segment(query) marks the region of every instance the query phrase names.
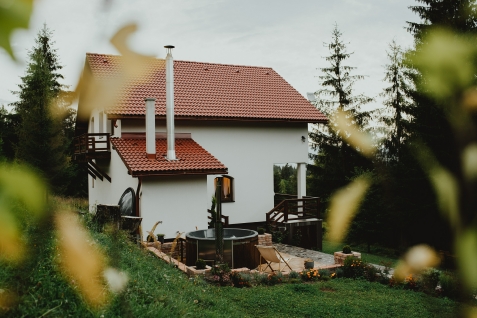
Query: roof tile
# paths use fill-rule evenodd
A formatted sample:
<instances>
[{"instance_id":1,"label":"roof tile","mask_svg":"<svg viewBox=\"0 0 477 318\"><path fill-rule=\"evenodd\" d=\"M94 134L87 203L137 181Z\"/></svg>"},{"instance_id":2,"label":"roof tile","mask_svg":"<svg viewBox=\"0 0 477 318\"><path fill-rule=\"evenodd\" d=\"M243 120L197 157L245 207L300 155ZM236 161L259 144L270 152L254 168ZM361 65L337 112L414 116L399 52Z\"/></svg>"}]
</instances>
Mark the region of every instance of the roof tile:
<instances>
[{"instance_id":1,"label":"roof tile","mask_svg":"<svg viewBox=\"0 0 477 318\"><path fill-rule=\"evenodd\" d=\"M167 139L156 139L156 159L150 159L146 158L146 138L111 138L111 142L126 166L132 176L148 175L197 174L227 174L227 169L222 163L203 148L192 139L175 139L175 146L176 156L178 160L170 161L165 158L167 151Z\"/></svg>"},{"instance_id":2,"label":"roof tile","mask_svg":"<svg viewBox=\"0 0 477 318\"><path fill-rule=\"evenodd\" d=\"M205 117L248 119L288 120L314 122L322 122L328 119L277 73L271 68L182 61L175 60L174 65L174 89L175 115L178 120L182 117ZM156 116L165 116L166 112L165 99L165 60L157 59L151 61L148 71L140 81L131 82L121 93L121 100L114 109L110 109L108 113L114 115L145 115L144 97L156 97ZM122 60L121 56L88 53L87 57L92 73L96 78L105 80L119 76L119 66Z\"/></svg>"}]
</instances>

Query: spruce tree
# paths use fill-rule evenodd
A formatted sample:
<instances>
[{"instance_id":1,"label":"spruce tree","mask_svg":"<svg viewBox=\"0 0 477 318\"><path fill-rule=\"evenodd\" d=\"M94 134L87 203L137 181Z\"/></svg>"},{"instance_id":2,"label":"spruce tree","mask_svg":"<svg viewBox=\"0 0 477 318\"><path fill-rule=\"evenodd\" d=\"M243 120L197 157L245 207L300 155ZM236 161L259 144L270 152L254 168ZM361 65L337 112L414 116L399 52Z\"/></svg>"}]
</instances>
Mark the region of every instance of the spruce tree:
<instances>
[{"instance_id":1,"label":"spruce tree","mask_svg":"<svg viewBox=\"0 0 477 318\"><path fill-rule=\"evenodd\" d=\"M389 45L389 50L387 54L389 60L389 64L385 65L385 75L384 80L389 86L385 87L380 96L384 98L383 105L385 106L376 113L378 114L377 121L381 124L378 129L383 136L380 149L380 157L387 163L399 161L402 148L409 136L409 125L411 117L410 114L413 103L409 96L412 88L411 82L411 75L414 74L403 62L403 49L393 40Z\"/></svg>"},{"instance_id":2,"label":"spruce tree","mask_svg":"<svg viewBox=\"0 0 477 318\"><path fill-rule=\"evenodd\" d=\"M65 114L66 105L59 103L62 86L58 80L64 77L58 72L63 68L59 63L56 49L52 48L52 33L45 25L39 32L35 41L35 45L29 53L29 61L25 76L21 77L22 83L18 85L20 90L14 93L18 95L19 101L14 104L16 112L20 118L20 123L17 131L18 137L18 145L16 149L16 159L29 165L38 170L49 183L56 192L61 192L63 183L62 176L64 171L68 166L69 160L65 154L66 147L68 146L63 125Z\"/></svg>"},{"instance_id":3,"label":"spruce tree","mask_svg":"<svg viewBox=\"0 0 477 318\"><path fill-rule=\"evenodd\" d=\"M321 69L323 75L319 76L321 88L314 93L317 100L315 104L318 109L328 116L329 124L315 127L309 135L312 142L312 147L317 150L317 155L309 154L315 160L315 166L311 166L309 179L313 185L311 189L311 194L327 197L336 189L346 184L349 178L353 176L355 168L369 166L368 162L359 154L359 150L346 143L332 127L335 126L334 115L337 110L347 111L353 117L353 121L359 128L364 129L370 118L370 113L360 108L373 99L360 94L354 95L354 86L355 82L364 78L364 76L350 74L357 68L346 65L347 60L354 54L348 52L345 43L341 40L342 34L335 24L330 44L326 44L331 54L325 58L330 65Z\"/></svg>"}]
</instances>

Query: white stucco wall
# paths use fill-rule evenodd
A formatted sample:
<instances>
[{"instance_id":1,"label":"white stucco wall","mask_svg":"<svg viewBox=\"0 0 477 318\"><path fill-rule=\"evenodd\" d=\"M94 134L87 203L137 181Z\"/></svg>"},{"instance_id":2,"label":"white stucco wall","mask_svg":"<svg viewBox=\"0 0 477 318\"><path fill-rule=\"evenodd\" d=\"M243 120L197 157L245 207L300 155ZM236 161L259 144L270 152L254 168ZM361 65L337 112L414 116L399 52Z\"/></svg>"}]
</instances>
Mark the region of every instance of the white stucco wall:
<instances>
[{"instance_id":1,"label":"white stucco wall","mask_svg":"<svg viewBox=\"0 0 477 318\"><path fill-rule=\"evenodd\" d=\"M96 164L100 166L104 172L108 174L111 178L111 183L104 178L102 182L98 177L94 182L94 189L92 186L93 183L92 178L89 174L88 183L89 192L88 190L90 209L94 209L96 204L117 204L124 191L129 187L133 188L136 193L138 181L137 178L133 178L129 175L127 170L121 159L115 150L111 150L111 159L109 162L104 160L96 161Z\"/></svg>"},{"instance_id":2,"label":"white stucco wall","mask_svg":"<svg viewBox=\"0 0 477 318\"><path fill-rule=\"evenodd\" d=\"M177 120L175 124L177 133L191 133L193 139L228 167L230 176L234 178L234 202L222 203L223 214L229 216L230 223L242 223L264 221L266 212L272 209L274 201L273 176L273 163L306 163L308 159L308 127L306 123L301 124L265 123L242 123L190 122L186 124ZM122 120L122 132L133 132L144 131L144 122L138 120L130 121ZM214 188L213 179L217 176L208 176L207 189L204 211L210 206ZM156 132L165 132L165 122L156 121ZM190 220L190 225L201 227ZM302 142L302 136L306 137L306 142ZM201 223L206 224L206 220Z\"/></svg>"},{"instance_id":3,"label":"white stucco wall","mask_svg":"<svg viewBox=\"0 0 477 318\"><path fill-rule=\"evenodd\" d=\"M141 210L143 233L147 237L146 231L150 231L153 225L158 221L164 222L158 225L154 234L162 233L166 234L166 238L174 238L178 232L185 232L194 231L196 228L203 229L207 228L207 180L206 176L168 176L164 177L155 177L143 178L142 185Z\"/></svg>"}]
</instances>

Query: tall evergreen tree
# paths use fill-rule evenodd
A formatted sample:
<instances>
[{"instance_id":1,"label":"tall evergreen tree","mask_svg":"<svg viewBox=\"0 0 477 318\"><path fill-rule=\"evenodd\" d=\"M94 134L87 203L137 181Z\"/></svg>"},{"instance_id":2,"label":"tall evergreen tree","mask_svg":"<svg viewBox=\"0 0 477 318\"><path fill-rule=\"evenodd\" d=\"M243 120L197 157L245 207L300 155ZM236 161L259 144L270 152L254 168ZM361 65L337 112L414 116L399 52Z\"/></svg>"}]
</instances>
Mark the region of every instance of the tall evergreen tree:
<instances>
[{"instance_id":1,"label":"tall evergreen tree","mask_svg":"<svg viewBox=\"0 0 477 318\"><path fill-rule=\"evenodd\" d=\"M428 33L431 27L441 27L454 30L459 33L476 33L477 29L477 9L473 0L415 0L425 5L408 7L422 19L422 22L408 22L408 30L415 38L415 42L420 42Z\"/></svg>"},{"instance_id":2,"label":"tall evergreen tree","mask_svg":"<svg viewBox=\"0 0 477 318\"><path fill-rule=\"evenodd\" d=\"M386 162L394 162L399 161L402 147L409 136L409 128L411 108L413 104L409 97L412 86L410 81L412 72L403 62L403 51L399 45L393 40L389 45L389 50L387 54L389 60L389 64L385 65L385 74L384 81L390 85L385 87L381 95L384 99L383 103L384 108L379 110L377 119L380 124L379 131L383 136L380 156Z\"/></svg>"},{"instance_id":3,"label":"tall evergreen tree","mask_svg":"<svg viewBox=\"0 0 477 318\"><path fill-rule=\"evenodd\" d=\"M56 50L52 48L52 32L45 26L39 32L35 41L35 45L29 53L29 62L25 76L21 77L22 83L18 85L20 90L14 93L18 95L19 101L14 104L16 112L20 118L20 124L17 131L18 137L18 145L16 151L16 159L26 163L37 169L57 192L61 192L63 183L62 176L69 163L65 150L68 145L65 135L64 125L66 105L59 102L62 91L62 86L58 80L64 77L59 73L62 67L59 62Z\"/></svg>"},{"instance_id":4,"label":"tall evergreen tree","mask_svg":"<svg viewBox=\"0 0 477 318\"><path fill-rule=\"evenodd\" d=\"M369 103L372 99L361 94L354 95L354 86L355 82L364 78L364 76L350 74L357 68L346 65L347 60L354 54L348 52L345 43L341 40L342 35L336 24L332 32L332 41L327 45L331 55L325 58L331 66L321 68L323 75L319 76L321 88L315 92L316 102L316 107L326 114L330 120L328 124L318 126L309 134L314 148L318 150L316 155L309 154L315 160L315 166L310 167L310 178L314 189L310 189L312 195L317 195L328 197L333 191L347 183L349 178L354 174L355 167L369 166L368 162L360 155L358 150L342 140L338 133L330 127L335 126L334 115L337 110L347 111L357 126L364 130L371 114L361 109L364 104Z\"/></svg>"}]
</instances>

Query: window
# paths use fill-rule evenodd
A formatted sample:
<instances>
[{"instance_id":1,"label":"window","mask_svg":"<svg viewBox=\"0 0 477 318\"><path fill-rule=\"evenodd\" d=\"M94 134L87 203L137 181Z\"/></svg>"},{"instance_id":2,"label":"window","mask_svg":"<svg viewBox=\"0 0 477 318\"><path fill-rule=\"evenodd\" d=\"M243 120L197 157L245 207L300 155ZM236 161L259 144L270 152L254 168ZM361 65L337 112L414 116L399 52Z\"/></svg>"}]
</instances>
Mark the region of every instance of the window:
<instances>
[{"instance_id":1,"label":"window","mask_svg":"<svg viewBox=\"0 0 477 318\"><path fill-rule=\"evenodd\" d=\"M234 189L233 184L234 178L230 176L223 176L222 178L221 176L222 182L222 197L221 195L222 202L234 202ZM216 186L218 178L214 178L214 186L216 189Z\"/></svg>"}]
</instances>

